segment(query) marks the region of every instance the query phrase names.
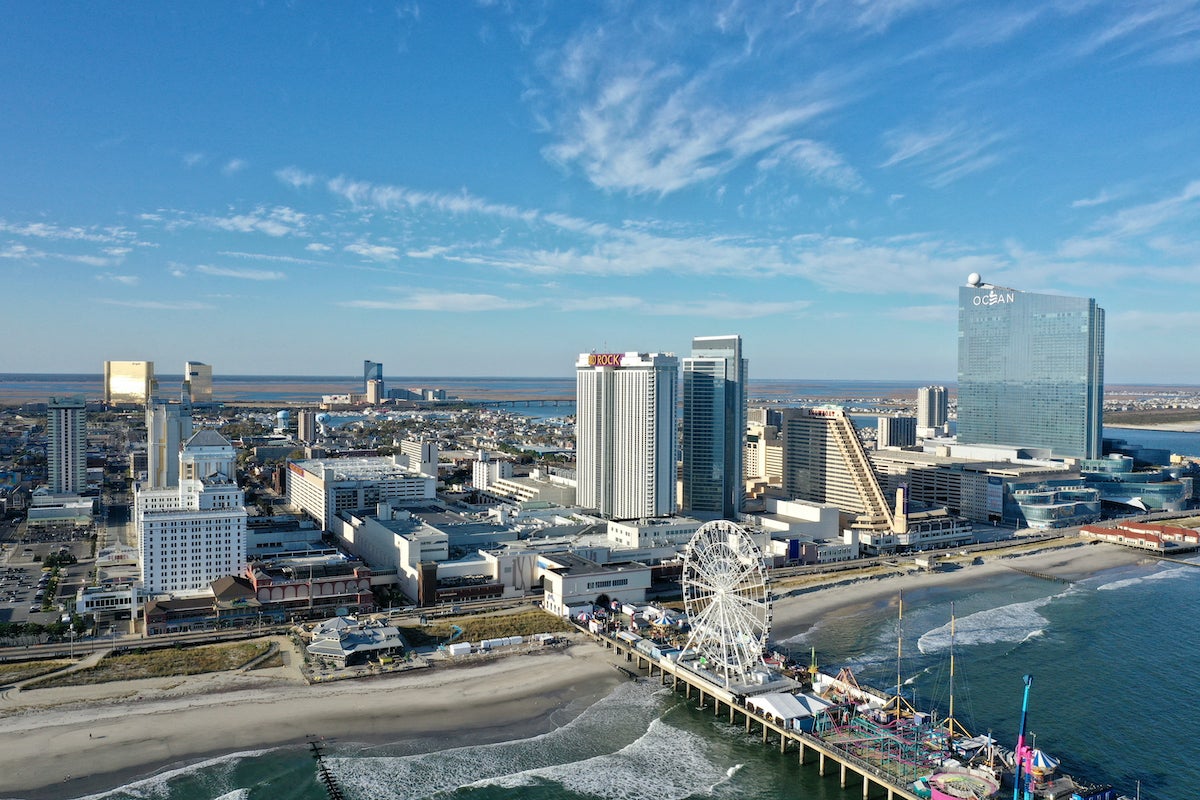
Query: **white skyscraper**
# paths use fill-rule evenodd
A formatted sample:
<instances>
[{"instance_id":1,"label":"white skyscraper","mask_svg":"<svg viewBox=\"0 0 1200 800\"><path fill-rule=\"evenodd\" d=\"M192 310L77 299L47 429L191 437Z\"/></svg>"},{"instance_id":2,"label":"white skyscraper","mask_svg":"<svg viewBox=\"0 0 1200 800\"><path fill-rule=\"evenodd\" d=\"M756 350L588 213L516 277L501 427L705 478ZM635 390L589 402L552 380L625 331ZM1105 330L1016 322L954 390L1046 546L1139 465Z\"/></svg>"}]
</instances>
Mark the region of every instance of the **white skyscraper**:
<instances>
[{"instance_id":1,"label":"white skyscraper","mask_svg":"<svg viewBox=\"0 0 1200 800\"><path fill-rule=\"evenodd\" d=\"M676 513L676 418L679 360L670 353L581 353L577 362L577 502L584 507L597 509L601 515L611 519L635 519Z\"/></svg>"},{"instance_id":2,"label":"white skyscraper","mask_svg":"<svg viewBox=\"0 0 1200 800\"><path fill-rule=\"evenodd\" d=\"M694 337L691 357L683 359L682 486L681 508L686 515L736 520L744 493L743 464L746 423L746 394L747 362L742 356L740 335Z\"/></svg>"},{"instance_id":3,"label":"white skyscraper","mask_svg":"<svg viewBox=\"0 0 1200 800\"><path fill-rule=\"evenodd\" d=\"M48 438L47 457L48 483L51 492L57 494L80 494L86 489L86 435L85 402L82 396L50 397L48 404L47 419Z\"/></svg>"},{"instance_id":4,"label":"white skyscraper","mask_svg":"<svg viewBox=\"0 0 1200 800\"><path fill-rule=\"evenodd\" d=\"M948 430L948 408L947 391L945 386L927 386L918 389L917 400L917 412L916 435L923 438L946 434Z\"/></svg>"},{"instance_id":5,"label":"white skyscraper","mask_svg":"<svg viewBox=\"0 0 1200 800\"><path fill-rule=\"evenodd\" d=\"M214 430L201 430L190 438L179 453L179 485L166 488L139 487L135 493L134 514L139 546L142 589L148 593L193 593L206 590L213 580L230 575L240 575L245 565L247 520L243 491L237 486L235 478L235 450L227 439Z\"/></svg>"}]
</instances>

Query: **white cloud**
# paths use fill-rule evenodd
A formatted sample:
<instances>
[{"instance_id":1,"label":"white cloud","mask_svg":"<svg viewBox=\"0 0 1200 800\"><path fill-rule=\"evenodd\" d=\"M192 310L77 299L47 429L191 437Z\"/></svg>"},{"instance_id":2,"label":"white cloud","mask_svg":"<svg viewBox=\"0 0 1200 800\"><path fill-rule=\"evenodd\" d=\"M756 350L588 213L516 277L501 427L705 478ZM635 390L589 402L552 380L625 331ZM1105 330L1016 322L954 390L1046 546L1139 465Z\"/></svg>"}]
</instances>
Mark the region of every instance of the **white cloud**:
<instances>
[{"instance_id":1,"label":"white cloud","mask_svg":"<svg viewBox=\"0 0 1200 800\"><path fill-rule=\"evenodd\" d=\"M10 244L5 247L0 249L0 258L15 259L38 259L43 258L47 255L42 251L33 249L21 244Z\"/></svg>"},{"instance_id":2,"label":"white cloud","mask_svg":"<svg viewBox=\"0 0 1200 800\"><path fill-rule=\"evenodd\" d=\"M119 226L77 226L65 227L49 223L39 222L19 224L0 219L0 232L25 237L59 241L83 241L100 243L123 244L136 239L136 233Z\"/></svg>"},{"instance_id":3,"label":"white cloud","mask_svg":"<svg viewBox=\"0 0 1200 800\"><path fill-rule=\"evenodd\" d=\"M199 265L194 268L196 272L211 276L258 281L273 281L286 279L286 273L276 271L239 269L235 269L205 265Z\"/></svg>"},{"instance_id":4,"label":"white cloud","mask_svg":"<svg viewBox=\"0 0 1200 800\"><path fill-rule=\"evenodd\" d=\"M507 298L492 294L481 294L425 291L412 293L396 300L362 300L348 301L340 304L347 307L369 309L446 312L482 312L523 309L535 306L535 302L523 299Z\"/></svg>"},{"instance_id":5,"label":"white cloud","mask_svg":"<svg viewBox=\"0 0 1200 800\"><path fill-rule=\"evenodd\" d=\"M301 235L306 225L307 215L285 206L266 207L260 205L248 213L231 215L225 217L201 216L191 220L185 215L179 220L179 224L187 225L193 222L231 232L251 233L260 232L276 238L288 235Z\"/></svg>"},{"instance_id":6,"label":"white cloud","mask_svg":"<svg viewBox=\"0 0 1200 800\"><path fill-rule=\"evenodd\" d=\"M308 244L305 249L312 252L327 252L333 249L331 246L322 243L314 242Z\"/></svg>"},{"instance_id":7,"label":"white cloud","mask_svg":"<svg viewBox=\"0 0 1200 800\"><path fill-rule=\"evenodd\" d=\"M1113 235L1123 237L1144 234L1163 226L1181 220L1195 218L1200 212L1200 179L1189 183L1178 194L1153 202L1126 208L1116 212L1098 221L1096 227L1101 230L1110 231Z\"/></svg>"},{"instance_id":8,"label":"white cloud","mask_svg":"<svg viewBox=\"0 0 1200 800\"><path fill-rule=\"evenodd\" d=\"M933 188L943 188L969 175L993 167L1001 161L1001 156L995 149L1007 136L1003 133L989 130L978 124L943 122L926 128L906 127L893 129L884 134L884 144L891 152L881 166L886 168L909 163L924 173Z\"/></svg>"},{"instance_id":9,"label":"white cloud","mask_svg":"<svg viewBox=\"0 0 1200 800\"><path fill-rule=\"evenodd\" d=\"M269 254L239 251L218 251L217 255L244 259L293 264L311 265L322 264L325 262L291 256Z\"/></svg>"},{"instance_id":10,"label":"white cloud","mask_svg":"<svg viewBox=\"0 0 1200 800\"><path fill-rule=\"evenodd\" d=\"M238 158L233 158L226 162L220 171L227 176L231 176L246 169L250 164L245 160Z\"/></svg>"},{"instance_id":11,"label":"white cloud","mask_svg":"<svg viewBox=\"0 0 1200 800\"><path fill-rule=\"evenodd\" d=\"M190 169L202 164L208 159L203 153L195 152L185 154L182 158L182 162L184 166Z\"/></svg>"},{"instance_id":12,"label":"white cloud","mask_svg":"<svg viewBox=\"0 0 1200 800\"><path fill-rule=\"evenodd\" d=\"M464 214L473 213L512 219L530 219L536 212L526 212L510 205L491 203L466 192L455 194L416 191L402 186L379 184L350 180L344 177L330 179L326 184L329 191L358 207L373 207L387 211L396 211L419 208L428 208L452 214Z\"/></svg>"},{"instance_id":13,"label":"white cloud","mask_svg":"<svg viewBox=\"0 0 1200 800\"><path fill-rule=\"evenodd\" d=\"M96 280L117 282L127 286L132 286L136 285L140 282L140 278L135 275L121 275L109 273L103 273L96 276Z\"/></svg>"},{"instance_id":14,"label":"white cloud","mask_svg":"<svg viewBox=\"0 0 1200 800\"><path fill-rule=\"evenodd\" d=\"M692 185L720 177L747 160L797 140L796 133L806 123L829 111L835 103L827 96L776 97L742 104L719 105L704 77L686 75L672 66L658 67L644 62L631 64L624 73L602 79L588 95L571 99L567 104L572 110L553 125L560 139L542 151L548 159L564 167L579 167L592 183L601 189L666 195Z\"/></svg>"},{"instance_id":15,"label":"white cloud","mask_svg":"<svg viewBox=\"0 0 1200 800\"><path fill-rule=\"evenodd\" d=\"M315 175L301 170L293 165L279 169L275 173L276 178L283 183L295 189L306 188L313 185L317 179Z\"/></svg>"},{"instance_id":16,"label":"white cloud","mask_svg":"<svg viewBox=\"0 0 1200 800\"><path fill-rule=\"evenodd\" d=\"M148 310L180 311L210 310L213 306L203 303L184 301L125 300L104 298L98 298L99 302L110 305Z\"/></svg>"},{"instance_id":17,"label":"white cloud","mask_svg":"<svg viewBox=\"0 0 1200 800\"><path fill-rule=\"evenodd\" d=\"M822 143L806 139L801 139L778 146L770 155L759 162L758 166L761 171L771 171L782 165L789 166L808 176L816 182L826 184L846 191L861 191L864 187L863 179L853 167L849 166L835 150Z\"/></svg>"},{"instance_id":18,"label":"white cloud","mask_svg":"<svg viewBox=\"0 0 1200 800\"><path fill-rule=\"evenodd\" d=\"M1084 208L1102 205L1114 200L1116 196L1107 190L1101 190L1098 194L1088 198L1077 199L1071 203L1071 208Z\"/></svg>"},{"instance_id":19,"label":"white cloud","mask_svg":"<svg viewBox=\"0 0 1200 800\"><path fill-rule=\"evenodd\" d=\"M722 319L746 319L798 313L810 307L812 301L764 301L723 299L678 300L663 302L649 302L639 297L612 296L578 300L567 300L560 303L560 310L573 313L586 312L604 313L614 310L628 311L661 316L680 316Z\"/></svg>"},{"instance_id":20,"label":"white cloud","mask_svg":"<svg viewBox=\"0 0 1200 800\"><path fill-rule=\"evenodd\" d=\"M343 250L377 261L393 261L399 259L399 252L396 247L381 245L373 245L361 242L348 245Z\"/></svg>"}]
</instances>

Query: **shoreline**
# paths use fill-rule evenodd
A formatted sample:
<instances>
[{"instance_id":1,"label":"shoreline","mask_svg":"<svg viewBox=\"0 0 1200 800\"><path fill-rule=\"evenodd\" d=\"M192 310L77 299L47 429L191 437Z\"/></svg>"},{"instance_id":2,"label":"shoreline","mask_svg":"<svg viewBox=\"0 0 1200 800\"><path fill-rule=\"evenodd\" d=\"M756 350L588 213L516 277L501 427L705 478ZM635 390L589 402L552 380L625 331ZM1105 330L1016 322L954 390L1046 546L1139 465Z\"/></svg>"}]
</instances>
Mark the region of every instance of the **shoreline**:
<instances>
[{"instance_id":1,"label":"shoreline","mask_svg":"<svg viewBox=\"0 0 1200 800\"><path fill-rule=\"evenodd\" d=\"M24 800L50 800L94 794L222 757L304 744L306 733L369 746L450 740L457 746L514 740L551 731L607 695L624 678L611 666L619 660L579 634L567 649L504 658L479 665L441 666L418 672L325 684L305 685L294 665L259 670L0 694L0 731L6 734L0 764L6 786L0 797ZM1085 544L1075 539L1020 554L986 555L983 562L931 574L912 569L875 576L835 576L825 581L779 586L781 596L773 603L773 641L793 639L841 610L889 599L902 590L977 584L1018 567L1070 581L1140 562L1146 554L1110 544Z\"/></svg>"}]
</instances>

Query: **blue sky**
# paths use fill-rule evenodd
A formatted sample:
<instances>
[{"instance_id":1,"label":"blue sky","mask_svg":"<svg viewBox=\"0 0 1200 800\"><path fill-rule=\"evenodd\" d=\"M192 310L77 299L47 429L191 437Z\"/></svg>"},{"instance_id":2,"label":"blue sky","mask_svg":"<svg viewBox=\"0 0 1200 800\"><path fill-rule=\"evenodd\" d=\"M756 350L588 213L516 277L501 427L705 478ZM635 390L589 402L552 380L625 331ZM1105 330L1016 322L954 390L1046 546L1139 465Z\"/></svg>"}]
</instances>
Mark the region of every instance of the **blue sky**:
<instances>
[{"instance_id":1,"label":"blue sky","mask_svg":"<svg viewBox=\"0 0 1200 800\"><path fill-rule=\"evenodd\" d=\"M1016 288L1095 297L1108 313L1107 382L1200 383L1200 34L1200 7L1194 2L851 0L752 3L319 3L3 4L0 49L0 270L7 343L0 372L99 372L103 359L153 359L161 372L180 372L185 358L209 362L217 373L356 374L364 358L383 361L388 375L569 375L579 351L657 350L687 354L691 336L742 333L753 377L953 380L956 370L956 292L969 273Z\"/></svg>"}]
</instances>

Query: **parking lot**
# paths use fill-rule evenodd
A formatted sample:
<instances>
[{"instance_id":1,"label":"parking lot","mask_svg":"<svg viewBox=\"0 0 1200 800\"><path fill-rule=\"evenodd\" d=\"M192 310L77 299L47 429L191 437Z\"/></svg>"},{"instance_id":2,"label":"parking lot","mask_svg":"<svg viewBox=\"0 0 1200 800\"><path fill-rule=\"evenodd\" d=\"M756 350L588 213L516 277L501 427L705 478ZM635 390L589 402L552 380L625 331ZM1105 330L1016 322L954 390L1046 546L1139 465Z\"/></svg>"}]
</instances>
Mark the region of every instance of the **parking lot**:
<instances>
[{"instance_id":1,"label":"parking lot","mask_svg":"<svg viewBox=\"0 0 1200 800\"><path fill-rule=\"evenodd\" d=\"M4 541L0 542L0 622L30 622L49 624L58 621L66 609L70 610L75 592L86 581L91 555L91 541L71 531L24 531L24 525L4 525L0 532ZM52 580L52 569L44 565L48 556L69 554L77 558L77 563L60 567L56 582Z\"/></svg>"}]
</instances>

